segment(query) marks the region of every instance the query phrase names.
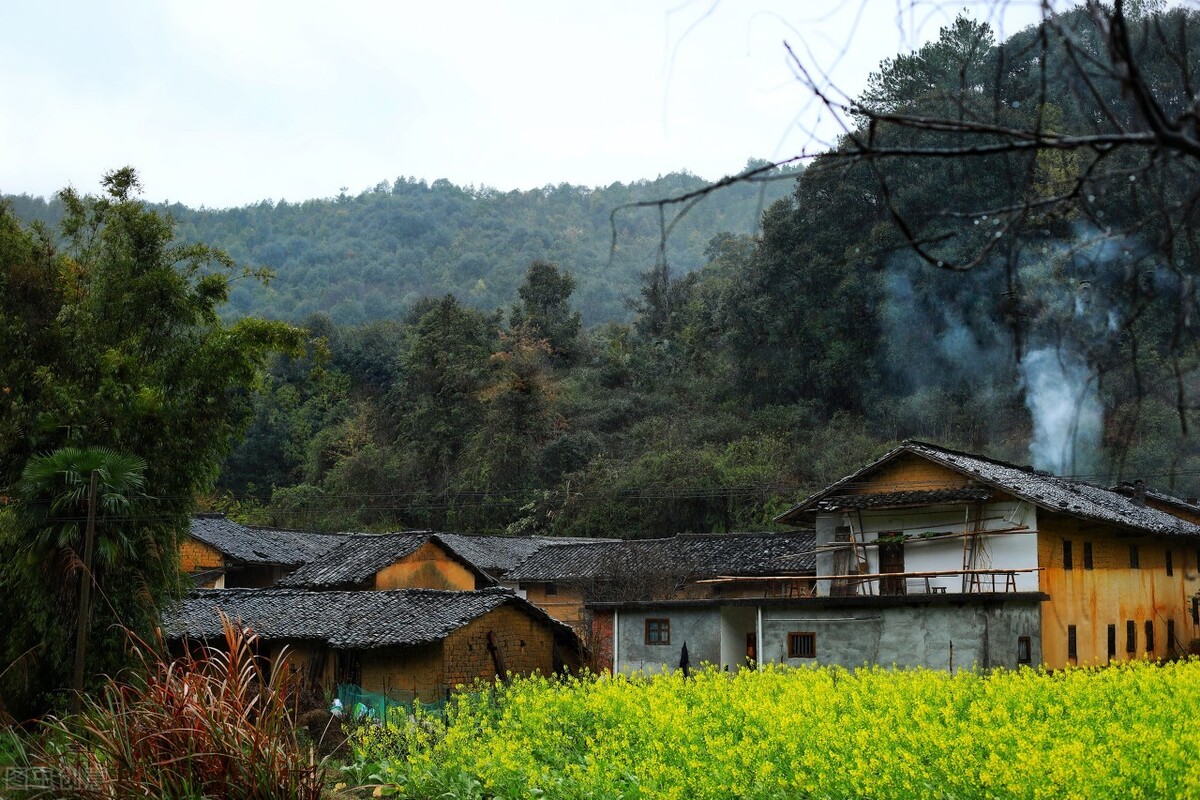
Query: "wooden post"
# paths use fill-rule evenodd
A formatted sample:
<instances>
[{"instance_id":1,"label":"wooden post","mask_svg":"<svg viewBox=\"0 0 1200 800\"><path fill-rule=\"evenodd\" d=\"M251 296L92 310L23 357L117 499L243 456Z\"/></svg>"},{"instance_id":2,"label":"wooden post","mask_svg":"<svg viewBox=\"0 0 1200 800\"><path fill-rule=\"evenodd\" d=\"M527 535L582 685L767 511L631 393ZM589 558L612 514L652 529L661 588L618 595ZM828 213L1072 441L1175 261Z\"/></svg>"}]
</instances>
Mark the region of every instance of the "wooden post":
<instances>
[{"instance_id":1,"label":"wooden post","mask_svg":"<svg viewBox=\"0 0 1200 800\"><path fill-rule=\"evenodd\" d=\"M72 714L78 714L81 709L87 639L90 615L90 600L92 580L92 566L94 551L95 525L98 483L98 471L92 470L90 478L87 519L85 533L82 582L73 679L71 708Z\"/></svg>"}]
</instances>

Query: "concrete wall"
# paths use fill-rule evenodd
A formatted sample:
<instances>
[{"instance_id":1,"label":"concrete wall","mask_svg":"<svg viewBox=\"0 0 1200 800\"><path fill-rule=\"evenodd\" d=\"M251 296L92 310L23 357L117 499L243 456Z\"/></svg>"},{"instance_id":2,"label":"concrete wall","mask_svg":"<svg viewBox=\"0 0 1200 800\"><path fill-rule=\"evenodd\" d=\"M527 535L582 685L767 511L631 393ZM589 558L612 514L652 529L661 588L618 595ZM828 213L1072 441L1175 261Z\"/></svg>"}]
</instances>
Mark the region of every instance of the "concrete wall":
<instances>
[{"instance_id":1,"label":"concrete wall","mask_svg":"<svg viewBox=\"0 0 1200 800\"><path fill-rule=\"evenodd\" d=\"M1120 535L1116 529L1060 515L1043 514L1039 551L1041 590L1052 597L1043 607L1041 635L1048 665L1056 668L1072 663L1108 663L1108 625L1116 625L1116 654L1112 660L1147 657L1162 657L1182 651L1198 633L1191 616L1191 598L1200 588L1200 569L1196 541L1187 538ZM1073 662L1068 655L1068 626L1076 626L1077 658ZM1131 621L1135 624L1135 647L1133 653L1127 651L1126 626ZM1071 541L1073 569L1064 569L1063 541ZM1155 628L1153 651L1146 648L1145 623L1150 622ZM1093 555L1093 569L1084 568L1084 547L1090 543ZM1130 545L1138 546L1139 568L1130 567ZM1167 620L1174 621L1176 643L1167 642ZM1172 575L1166 573L1167 552L1171 553Z\"/></svg>"},{"instance_id":2,"label":"concrete wall","mask_svg":"<svg viewBox=\"0 0 1200 800\"><path fill-rule=\"evenodd\" d=\"M762 661L794 665L829 663L853 668L865 664L906 667L924 666L936 669L950 669L952 656L954 669L981 667L1017 667L1018 636L1030 636L1032 664L1041 663L1038 603L1008 601L1000 605L960 604L834 608L763 608ZM816 633L816 657L812 659L788 658L788 634L795 632Z\"/></svg>"},{"instance_id":3,"label":"concrete wall","mask_svg":"<svg viewBox=\"0 0 1200 800\"><path fill-rule=\"evenodd\" d=\"M720 609L715 606L699 608L643 608L619 611L616 622L619 671L625 672L642 671L652 673L660 671L664 665L673 670L679 666L682 647L686 642L691 666L698 667L704 662L721 664L722 625ZM645 641L645 624L647 619L670 619L670 645L648 645Z\"/></svg>"}]
</instances>

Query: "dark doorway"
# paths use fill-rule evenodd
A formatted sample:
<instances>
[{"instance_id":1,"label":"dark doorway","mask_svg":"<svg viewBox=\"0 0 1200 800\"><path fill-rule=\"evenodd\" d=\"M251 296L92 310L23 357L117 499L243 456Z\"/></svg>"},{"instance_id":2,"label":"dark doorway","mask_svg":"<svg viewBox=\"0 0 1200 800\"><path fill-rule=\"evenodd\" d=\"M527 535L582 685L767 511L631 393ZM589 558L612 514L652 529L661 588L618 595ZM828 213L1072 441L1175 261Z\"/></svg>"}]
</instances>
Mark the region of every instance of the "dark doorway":
<instances>
[{"instance_id":1,"label":"dark doorway","mask_svg":"<svg viewBox=\"0 0 1200 800\"><path fill-rule=\"evenodd\" d=\"M879 573L904 573L904 553L903 542L897 541L880 542L879 549ZM883 577L880 581L880 595L906 595L906 582L904 577L897 575L893 577Z\"/></svg>"}]
</instances>

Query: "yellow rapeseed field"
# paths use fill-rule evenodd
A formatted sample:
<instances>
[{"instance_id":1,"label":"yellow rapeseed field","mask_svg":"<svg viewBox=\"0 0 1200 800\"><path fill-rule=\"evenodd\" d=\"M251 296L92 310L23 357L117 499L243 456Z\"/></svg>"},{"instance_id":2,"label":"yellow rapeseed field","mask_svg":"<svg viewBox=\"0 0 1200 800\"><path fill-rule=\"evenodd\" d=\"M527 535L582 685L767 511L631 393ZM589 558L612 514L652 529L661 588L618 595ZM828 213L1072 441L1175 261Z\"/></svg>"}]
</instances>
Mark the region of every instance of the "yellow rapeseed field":
<instances>
[{"instance_id":1,"label":"yellow rapeseed field","mask_svg":"<svg viewBox=\"0 0 1200 800\"><path fill-rule=\"evenodd\" d=\"M449 708L447 722L432 717L361 728L354 737L358 774L383 785L382 793L411 797L582 798L1147 798L1200 797L1200 661L1159 664L1140 662L1100 669L994 671L988 674L870 668L848 671L837 668L744 670L733 675L710 670L685 678L678 673L644 677L590 677L564 680L518 679L511 686L463 696Z\"/></svg>"}]
</instances>

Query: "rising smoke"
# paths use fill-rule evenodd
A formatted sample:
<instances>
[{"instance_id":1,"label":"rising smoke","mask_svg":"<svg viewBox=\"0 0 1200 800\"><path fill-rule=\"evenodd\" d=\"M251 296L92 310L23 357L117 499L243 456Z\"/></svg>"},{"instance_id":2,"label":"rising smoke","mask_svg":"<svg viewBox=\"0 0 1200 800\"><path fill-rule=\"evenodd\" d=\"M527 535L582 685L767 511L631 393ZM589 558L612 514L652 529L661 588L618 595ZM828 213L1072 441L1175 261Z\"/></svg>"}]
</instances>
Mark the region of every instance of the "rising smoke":
<instances>
[{"instance_id":1,"label":"rising smoke","mask_svg":"<svg viewBox=\"0 0 1200 800\"><path fill-rule=\"evenodd\" d=\"M1020 369L1025 391L1025 403L1031 414L1033 425L1033 436L1029 449L1034 467L1060 475L1067 475L1090 470L1099 453L1102 419L1102 409L1091 368L1081 357L1070 351L1055 347L1045 347L1026 352L1021 360Z\"/></svg>"}]
</instances>

